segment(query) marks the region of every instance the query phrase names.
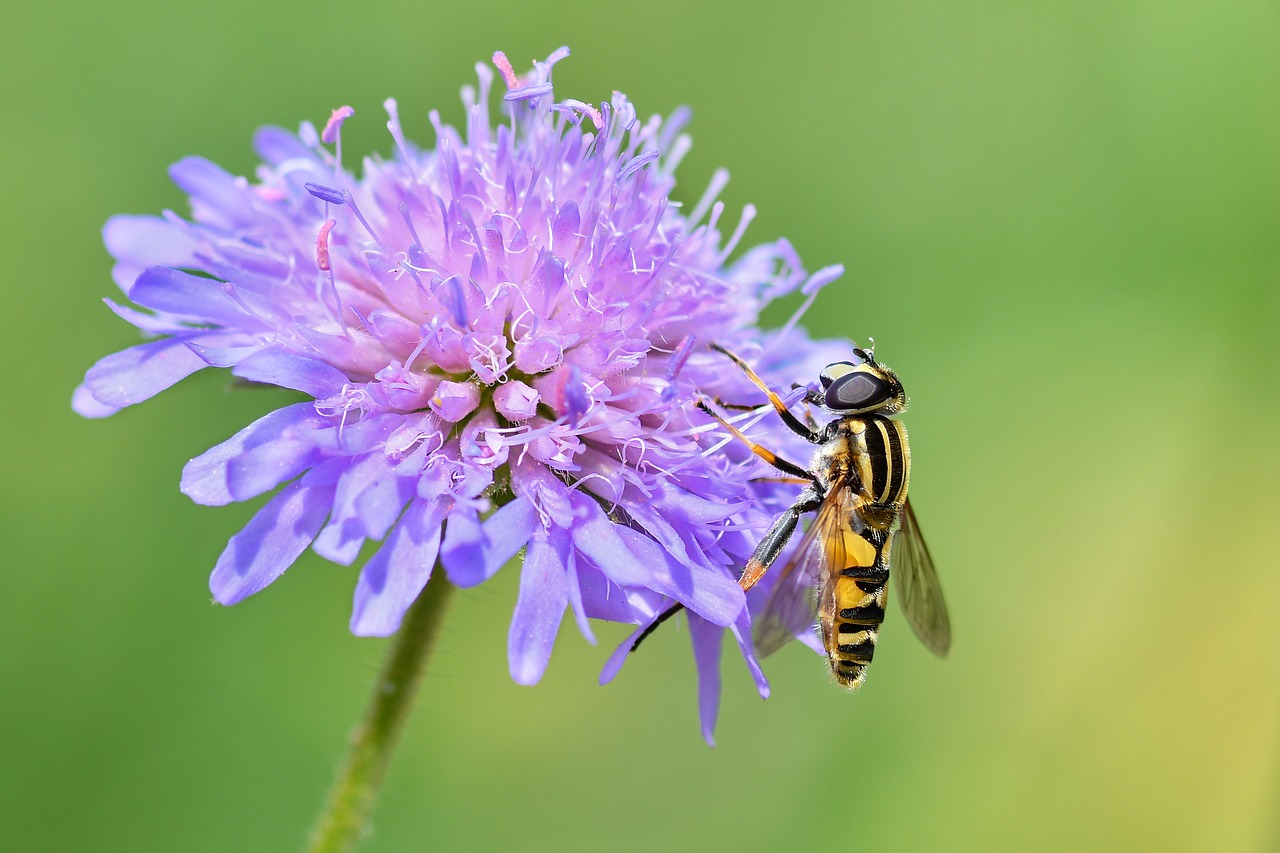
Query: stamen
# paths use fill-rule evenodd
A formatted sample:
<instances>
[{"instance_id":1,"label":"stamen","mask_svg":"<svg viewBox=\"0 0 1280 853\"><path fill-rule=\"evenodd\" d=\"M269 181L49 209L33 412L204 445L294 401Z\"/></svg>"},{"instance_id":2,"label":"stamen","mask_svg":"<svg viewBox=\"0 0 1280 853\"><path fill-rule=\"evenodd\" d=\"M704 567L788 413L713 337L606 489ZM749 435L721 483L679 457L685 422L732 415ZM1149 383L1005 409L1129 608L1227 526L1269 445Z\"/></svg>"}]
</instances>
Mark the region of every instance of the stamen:
<instances>
[{"instance_id":1,"label":"stamen","mask_svg":"<svg viewBox=\"0 0 1280 853\"><path fill-rule=\"evenodd\" d=\"M377 244L381 245L381 240L360 211L350 191L343 191L343 199L353 212L369 234Z\"/></svg>"},{"instance_id":2,"label":"stamen","mask_svg":"<svg viewBox=\"0 0 1280 853\"><path fill-rule=\"evenodd\" d=\"M687 135L679 135L671 146L662 164L663 172L669 176L673 174L692 147L691 137Z\"/></svg>"},{"instance_id":3,"label":"stamen","mask_svg":"<svg viewBox=\"0 0 1280 853\"><path fill-rule=\"evenodd\" d=\"M706 190L690 215L688 221L690 228L696 227L697 224L710 208L729 180L729 173L726 169L720 168L715 171Z\"/></svg>"},{"instance_id":4,"label":"stamen","mask_svg":"<svg viewBox=\"0 0 1280 853\"><path fill-rule=\"evenodd\" d=\"M746 204L743 208L739 223L733 234L727 242L722 250L716 258L716 266L721 266L736 247L749 225L755 217L757 212L754 204Z\"/></svg>"},{"instance_id":5,"label":"stamen","mask_svg":"<svg viewBox=\"0 0 1280 853\"><path fill-rule=\"evenodd\" d=\"M508 91L504 96L504 100L510 102L525 100L533 100L552 93L553 89L551 82L535 84L518 89Z\"/></svg>"},{"instance_id":6,"label":"stamen","mask_svg":"<svg viewBox=\"0 0 1280 853\"><path fill-rule=\"evenodd\" d=\"M416 186L418 182L418 177L412 165L413 159L403 133L398 113L398 104L395 98L387 98L383 103L384 108L388 114L387 128L393 137L409 178Z\"/></svg>"},{"instance_id":7,"label":"stamen","mask_svg":"<svg viewBox=\"0 0 1280 853\"><path fill-rule=\"evenodd\" d=\"M674 400L677 392L676 385L677 376L687 361L697 341L696 336L690 335L684 338L668 360L666 375L667 385L660 394L663 401L669 403Z\"/></svg>"},{"instance_id":8,"label":"stamen","mask_svg":"<svg viewBox=\"0 0 1280 853\"><path fill-rule=\"evenodd\" d=\"M332 111L331 115L321 134L321 141L326 144L333 144L340 141L340 129L345 120L354 114L354 109L350 106L345 105Z\"/></svg>"},{"instance_id":9,"label":"stamen","mask_svg":"<svg viewBox=\"0 0 1280 853\"><path fill-rule=\"evenodd\" d=\"M627 178L645 165L658 159L658 152L654 151L649 151L630 160L620 171L616 179L615 183L620 184Z\"/></svg>"},{"instance_id":10,"label":"stamen","mask_svg":"<svg viewBox=\"0 0 1280 853\"><path fill-rule=\"evenodd\" d=\"M552 52L545 61L548 75L552 67L560 61L570 56L570 50L568 46L561 46Z\"/></svg>"},{"instance_id":11,"label":"stamen","mask_svg":"<svg viewBox=\"0 0 1280 853\"><path fill-rule=\"evenodd\" d=\"M323 271L331 271L331 266L328 242L329 233L336 224L335 220L329 219L321 227L316 239L316 259L318 268Z\"/></svg>"},{"instance_id":12,"label":"stamen","mask_svg":"<svg viewBox=\"0 0 1280 853\"><path fill-rule=\"evenodd\" d=\"M346 203L349 193L337 189L313 182L306 182L303 187L314 197L331 204L342 205Z\"/></svg>"},{"instance_id":13,"label":"stamen","mask_svg":"<svg viewBox=\"0 0 1280 853\"><path fill-rule=\"evenodd\" d=\"M825 267L813 273L801 287L801 292L809 295L787 322L779 334L779 339L785 338L792 330L815 300L820 290L826 285L842 276L845 270L843 265L838 264Z\"/></svg>"},{"instance_id":14,"label":"stamen","mask_svg":"<svg viewBox=\"0 0 1280 853\"><path fill-rule=\"evenodd\" d=\"M552 108L558 109L575 118L574 124L580 122L580 113L590 117L597 130L603 128L603 118L599 109L588 103L573 99L567 99Z\"/></svg>"},{"instance_id":15,"label":"stamen","mask_svg":"<svg viewBox=\"0 0 1280 853\"><path fill-rule=\"evenodd\" d=\"M655 266L651 273L646 278L641 287L649 285L670 262L674 257L684 238L677 236L671 243L663 257ZM653 311L654 306L652 303L648 305L649 313Z\"/></svg>"},{"instance_id":16,"label":"stamen","mask_svg":"<svg viewBox=\"0 0 1280 853\"><path fill-rule=\"evenodd\" d=\"M421 239L417 233L410 214L407 203L402 201L398 204L398 209L414 241L414 247L421 251L422 247L422 243Z\"/></svg>"}]
</instances>

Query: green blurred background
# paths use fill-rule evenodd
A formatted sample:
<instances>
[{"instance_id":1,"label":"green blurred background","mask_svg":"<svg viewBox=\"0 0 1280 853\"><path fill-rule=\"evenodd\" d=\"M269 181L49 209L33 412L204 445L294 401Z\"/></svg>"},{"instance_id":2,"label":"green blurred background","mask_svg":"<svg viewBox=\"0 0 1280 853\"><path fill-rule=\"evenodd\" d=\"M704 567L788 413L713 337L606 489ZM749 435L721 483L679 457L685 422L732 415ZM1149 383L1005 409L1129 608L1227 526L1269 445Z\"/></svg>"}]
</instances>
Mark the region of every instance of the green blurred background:
<instances>
[{"instance_id":1,"label":"green blurred background","mask_svg":"<svg viewBox=\"0 0 1280 853\"><path fill-rule=\"evenodd\" d=\"M347 151L390 150L380 101L396 95L411 136L430 141L427 109L460 119L458 89L496 48L521 67L565 43L575 54L555 71L559 94L597 102L620 89L647 115L691 104L695 145L681 172L680 197L694 201L717 165L734 173L724 200L759 207L750 242L789 236L811 268L842 261L850 272L808 316L815 335L873 337L912 392L913 492L950 601L956 636L952 659L936 662L892 612L868 688L853 697L834 687L820 658L792 646L766 662L775 695L762 704L737 657L728 655L717 748L698 739L693 666L684 629L663 633L606 688L595 677L623 629L606 625L593 649L567 624L542 685L520 689L507 676L505 646L517 572L458 596L376 818L370 850L749 850L832 844L855 850L1280 850L1280 579L1276 560L1280 241L1280 9L1275 2L826 2L758 12L738 3L435 3L183 4L122 0L108 4L26 4L8 10L0 45L5 200L0 228L8 392L2 424L0 655L0 846L7 850L293 850L302 843L386 646L345 630L355 572L308 555L270 590L231 610L209 605L207 570L253 507L197 508L176 491L181 464L279 402L264 394L235 393L212 371L104 422L81 421L68 408L70 392L92 361L137 340L98 300L115 292L98 232L109 214L186 208L165 167L193 152L250 175L254 127L322 120L340 103L357 108L343 135Z\"/></svg>"}]
</instances>

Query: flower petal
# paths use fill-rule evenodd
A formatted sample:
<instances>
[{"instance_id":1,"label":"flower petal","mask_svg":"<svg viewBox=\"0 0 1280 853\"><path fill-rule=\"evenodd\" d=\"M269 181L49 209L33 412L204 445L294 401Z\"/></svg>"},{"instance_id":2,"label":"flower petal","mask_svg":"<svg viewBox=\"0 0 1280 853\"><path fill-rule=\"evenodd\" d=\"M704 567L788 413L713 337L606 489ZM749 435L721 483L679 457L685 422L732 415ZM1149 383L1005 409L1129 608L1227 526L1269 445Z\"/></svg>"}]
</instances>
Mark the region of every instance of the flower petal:
<instances>
[{"instance_id":1,"label":"flower petal","mask_svg":"<svg viewBox=\"0 0 1280 853\"><path fill-rule=\"evenodd\" d=\"M770 694L770 686L759 665L752 640L750 626L750 614L745 611L736 622L729 628L739 646L742 656L755 683L762 699L767 699Z\"/></svg>"},{"instance_id":2,"label":"flower petal","mask_svg":"<svg viewBox=\"0 0 1280 853\"><path fill-rule=\"evenodd\" d=\"M195 318L202 322L238 328L251 318L233 297L231 285L208 277L196 276L166 267L152 266L143 271L128 292L129 298L135 303L159 311Z\"/></svg>"},{"instance_id":3,"label":"flower petal","mask_svg":"<svg viewBox=\"0 0 1280 853\"><path fill-rule=\"evenodd\" d=\"M266 587L288 568L307 547L321 527L328 514L334 491L332 486L309 487L304 479L288 485L268 502L239 533L233 536L219 558L210 578L210 588L216 601L225 605L234 604Z\"/></svg>"},{"instance_id":4,"label":"flower petal","mask_svg":"<svg viewBox=\"0 0 1280 853\"><path fill-rule=\"evenodd\" d=\"M380 448L350 462L340 476L329 522L313 543L314 550L326 559L347 566L355 560L366 538L381 539L395 522L417 489L413 478L397 476L392 462Z\"/></svg>"},{"instance_id":5,"label":"flower petal","mask_svg":"<svg viewBox=\"0 0 1280 853\"><path fill-rule=\"evenodd\" d=\"M441 501L414 499L383 545L369 560L362 571L354 595L350 631L357 636L389 636L398 630L405 612L426 585L435 564L441 535L441 523L445 516L445 503Z\"/></svg>"},{"instance_id":6,"label":"flower petal","mask_svg":"<svg viewBox=\"0 0 1280 853\"><path fill-rule=\"evenodd\" d=\"M309 442L285 437L297 428L318 429L326 420L317 414L312 403L306 402L291 405L267 414L225 441L188 462L183 470L180 490L199 505L224 505L260 494L293 477L316 461L319 454Z\"/></svg>"},{"instance_id":7,"label":"flower petal","mask_svg":"<svg viewBox=\"0 0 1280 853\"><path fill-rule=\"evenodd\" d=\"M253 140L253 148L263 160L274 165L280 165L290 160L315 161L315 155L295 134L277 126L264 126L255 132Z\"/></svg>"},{"instance_id":8,"label":"flower petal","mask_svg":"<svg viewBox=\"0 0 1280 853\"><path fill-rule=\"evenodd\" d=\"M570 570L571 546L567 534L559 530L539 530L533 534L521 572L520 589L509 632L508 653L511 676L518 684L531 685L538 683L545 670L568 602L569 593L567 575Z\"/></svg>"},{"instance_id":9,"label":"flower petal","mask_svg":"<svg viewBox=\"0 0 1280 853\"><path fill-rule=\"evenodd\" d=\"M215 226L229 228L245 223L250 206L246 204L245 191L247 183L203 157L189 156L178 161L169 168L170 179L191 197L192 205L197 221L203 221Z\"/></svg>"},{"instance_id":10,"label":"flower petal","mask_svg":"<svg viewBox=\"0 0 1280 853\"><path fill-rule=\"evenodd\" d=\"M572 533L576 548L614 582L624 586L644 586L675 599L717 625L731 625L745 605L745 598L738 584L725 575L705 570L695 570L681 563L651 539L631 529L614 524L591 498L574 491L569 496L576 517Z\"/></svg>"},{"instance_id":11,"label":"flower petal","mask_svg":"<svg viewBox=\"0 0 1280 853\"><path fill-rule=\"evenodd\" d=\"M445 534L441 560L453 584L464 588L477 585L490 578L528 542L538 522L538 515L531 501L522 497L517 497L493 513L481 524L474 514L456 513L452 516Z\"/></svg>"},{"instance_id":12,"label":"flower petal","mask_svg":"<svg viewBox=\"0 0 1280 853\"><path fill-rule=\"evenodd\" d=\"M119 409L141 402L166 389L187 376L208 365L189 349L181 338L167 338L142 344L104 357L87 371L84 385L92 396L101 404Z\"/></svg>"},{"instance_id":13,"label":"flower petal","mask_svg":"<svg viewBox=\"0 0 1280 853\"><path fill-rule=\"evenodd\" d=\"M698 672L698 704L702 735L709 746L715 747L713 735L718 715L721 691L720 663L724 630L692 614L688 624Z\"/></svg>"},{"instance_id":14,"label":"flower petal","mask_svg":"<svg viewBox=\"0 0 1280 853\"><path fill-rule=\"evenodd\" d=\"M198 245L185 226L158 216L117 215L110 218L103 229L103 239L109 253L118 260L112 271L113 279L125 293L145 268L153 266L180 267L195 267L195 252Z\"/></svg>"},{"instance_id":15,"label":"flower petal","mask_svg":"<svg viewBox=\"0 0 1280 853\"><path fill-rule=\"evenodd\" d=\"M95 398L85 384L80 384L73 393L72 406L74 411L84 417L93 418L109 417L119 411L120 407L106 405Z\"/></svg>"},{"instance_id":16,"label":"flower petal","mask_svg":"<svg viewBox=\"0 0 1280 853\"><path fill-rule=\"evenodd\" d=\"M338 393L348 381L347 376L341 371L327 363L278 348L267 348L239 363L233 370L234 375L247 380L280 386L303 392L317 399L322 399Z\"/></svg>"}]
</instances>

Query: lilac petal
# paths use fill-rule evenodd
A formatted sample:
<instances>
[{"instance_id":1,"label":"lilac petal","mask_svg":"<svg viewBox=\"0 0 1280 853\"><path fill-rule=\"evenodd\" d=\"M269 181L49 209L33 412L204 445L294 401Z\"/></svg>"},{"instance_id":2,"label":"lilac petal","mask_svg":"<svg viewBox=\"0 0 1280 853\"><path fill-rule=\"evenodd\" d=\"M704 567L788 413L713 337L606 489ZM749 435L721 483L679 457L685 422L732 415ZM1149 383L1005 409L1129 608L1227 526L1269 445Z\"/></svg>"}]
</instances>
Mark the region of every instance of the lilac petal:
<instances>
[{"instance_id":1,"label":"lilac petal","mask_svg":"<svg viewBox=\"0 0 1280 853\"><path fill-rule=\"evenodd\" d=\"M538 515L532 502L525 497L517 497L496 511L481 524L473 514L457 513L450 517L445 534L441 560L453 584L464 588L477 585L490 578L529 541L538 523Z\"/></svg>"},{"instance_id":2,"label":"lilac petal","mask_svg":"<svg viewBox=\"0 0 1280 853\"><path fill-rule=\"evenodd\" d=\"M346 375L336 368L326 363L278 348L271 348L263 350L239 363L233 370L234 375L249 380L297 390L319 399L338 393L348 381Z\"/></svg>"},{"instance_id":3,"label":"lilac petal","mask_svg":"<svg viewBox=\"0 0 1280 853\"><path fill-rule=\"evenodd\" d=\"M618 673L629 658L633 645L650 626L653 620L649 620L638 628L621 644L612 653L603 668L599 677L598 683L602 685L609 683Z\"/></svg>"},{"instance_id":4,"label":"lilac petal","mask_svg":"<svg viewBox=\"0 0 1280 853\"><path fill-rule=\"evenodd\" d=\"M241 221L237 212L251 209L245 203L243 187L234 176L217 165L202 157L190 156L182 159L172 165L168 171L174 183L191 197L198 221L205 218L221 225L231 225Z\"/></svg>"},{"instance_id":5,"label":"lilac petal","mask_svg":"<svg viewBox=\"0 0 1280 853\"><path fill-rule=\"evenodd\" d=\"M317 553L336 563L348 565L355 560L366 538L381 539L395 522L417 488L413 479L397 477L392 463L381 450L376 450L348 464L340 476L329 523L316 538L313 547Z\"/></svg>"},{"instance_id":6,"label":"lilac petal","mask_svg":"<svg viewBox=\"0 0 1280 853\"><path fill-rule=\"evenodd\" d=\"M593 500L577 492L571 492L570 499L575 515L575 525L572 531L575 547L611 580L622 586L645 586L677 600L715 624L723 626L733 623L745 605L745 597L737 583L724 575L702 569L694 570L678 561L651 539L633 530L614 524Z\"/></svg>"},{"instance_id":7,"label":"lilac petal","mask_svg":"<svg viewBox=\"0 0 1280 853\"><path fill-rule=\"evenodd\" d=\"M146 343L106 356L88 370L84 383L90 394L101 404L120 409L146 400L207 365L178 338L168 338Z\"/></svg>"},{"instance_id":8,"label":"lilac petal","mask_svg":"<svg viewBox=\"0 0 1280 853\"><path fill-rule=\"evenodd\" d=\"M581 635L591 645L597 645L597 640L590 627L589 619L586 613L579 576L574 555L571 550L569 557L570 570L567 575L569 584L569 602Z\"/></svg>"},{"instance_id":9,"label":"lilac petal","mask_svg":"<svg viewBox=\"0 0 1280 853\"><path fill-rule=\"evenodd\" d=\"M770 698L770 686L759 665L751 638L750 623L750 614L745 611L736 623L729 628L738 644L742 655L762 699Z\"/></svg>"},{"instance_id":10,"label":"lilac petal","mask_svg":"<svg viewBox=\"0 0 1280 853\"><path fill-rule=\"evenodd\" d=\"M316 410L328 416L325 427L310 434L309 438L318 446L330 452L346 456L360 455L375 449L384 450L386 439L405 423L405 415L387 412L369 415L352 422L354 416L339 406L334 407L337 411L329 411L325 404L332 401L317 401L314 405Z\"/></svg>"},{"instance_id":11,"label":"lilac petal","mask_svg":"<svg viewBox=\"0 0 1280 853\"><path fill-rule=\"evenodd\" d=\"M355 498L355 511L366 535L380 540L395 523L405 506L416 492L416 478L395 475L394 463L383 455L383 459L388 469L388 474L379 478Z\"/></svg>"},{"instance_id":12,"label":"lilac petal","mask_svg":"<svg viewBox=\"0 0 1280 853\"><path fill-rule=\"evenodd\" d=\"M101 418L110 416L119 411L121 407L109 406L97 400L88 389L86 385L80 384L73 393L72 409L81 416L89 418Z\"/></svg>"},{"instance_id":13,"label":"lilac petal","mask_svg":"<svg viewBox=\"0 0 1280 853\"><path fill-rule=\"evenodd\" d=\"M536 414L538 404L540 400L538 392L524 382L517 380L512 380L498 387L494 392L494 405L501 414L509 420L515 422L526 420Z\"/></svg>"},{"instance_id":14,"label":"lilac petal","mask_svg":"<svg viewBox=\"0 0 1280 853\"><path fill-rule=\"evenodd\" d=\"M797 639L804 645L819 654L825 656L827 653L817 632L818 631L810 630L798 636Z\"/></svg>"},{"instance_id":15,"label":"lilac petal","mask_svg":"<svg viewBox=\"0 0 1280 853\"><path fill-rule=\"evenodd\" d=\"M691 614L689 624L698 675L698 703L702 734L709 747L715 747L713 735L719 709L721 691L720 660L722 651L723 629Z\"/></svg>"},{"instance_id":16,"label":"lilac petal","mask_svg":"<svg viewBox=\"0 0 1280 853\"><path fill-rule=\"evenodd\" d=\"M323 558L337 564L346 566L355 562L366 539L357 522L353 519L337 520L331 519L316 537L312 545L314 551Z\"/></svg>"},{"instance_id":17,"label":"lilac petal","mask_svg":"<svg viewBox=\"0 0 1280 853\"><path fill-rule=\"evenodd\" d=\"M156 266L145 269L127 293L134 303L163 312L191 317L220 326L239 328L252 319L232 296L231 285L211 278L191 275L177 270Z\"/></svg>"},{"instance_id":18,"label":"lilac petal","mask_svg":"<svg viewBox=\"0 0 1280 853\"><path fill-rule=\"evenodd\" d=\"M435 564L440 540L440 527L445 514L443 501L414 500L383 545L369 560L362 571L354 595L350 631L359 636L388 636L398 630L405 612L426 585Z\"/></svg>"},{"instance_id":19,"label":"lilac petal","mask_svg":"<svg viewBox=\"0 0 1280 853\"><path fill-rule=\"evenodd\" d=\"M260 342L246 345L215 346L189 341L187 346L209 366L218 367L232 367L261 350L263 346ZM225 335L214 337L219 340L237 339L243 340L245 336L236 336Z\"/></svg>"},{"instance_id":20,"label":"lilac petal","mask_svg":"<svg viewBox=\"0 0 1280 853\"><path fill-rule=\"evenodd\" d=\"M161 317L117 303L110 299L103 299L104 303L118 316L143 331L153 335L171 335L188 334L192 332L192 328L170 317Z\"/></svg>"},{"instance_id":21,"label":"lilac petal","mask_svg":"<svg viewBox=\"0 0 1280 853\"><path fill-rule=\"evenodd\" d=\"M654 617L662 606L669 602L660 594L643 587L622 587L611 581L600 571L582 559L577 564L577 578L584 614L591 618L623 623L637 623Z\"/></svg>"},{"instance_id":22,"label":"lilac petal","mask_svg":"<svg viewBox=\"0 0 1280 853\"><path fill-rule=\"evenodd\" d=\"M244 501L270 490L317 464L324 459L323 453L306 439L288 437L248 449L241 455L230 460L226 469L226 490L232 501Z\"/></svg>"},{"instance_id":23,"label":"lilac petal","mask_svg":"<svg viewBox=\"0 0 1280 853\"><path fill-rule=\"evenodd\" d=\"M149 216L117 215L110 218L103 229L103 240L109 252L117 261L112 272L113 278L123 291L127 291L144 269L151 266L194 267L197 242L182 226L161 217Z\"/></svg>"},{"instance_id":24,"label":"lilac petal","mask_svg":"<svg viewBox=\"0 0 1280 853\"><path fill-rule=\"evenodd\" d=\"M288 568L306 548L319 530L328 514L334 490L332 486L308 487L304 479L288 485L259 510L246 527L232 537L216 564L210 578L210 589L218 603L231 606L267 586Z\"/></svg>"},{"instance_id":25,"label":"lilac petal","mask_svg":"<svg viewBox=\"0 0 1280 853\"><path fill-rule=\"evenodd\" d=\"M558 529L550 533L541 529L534 534L521 570L520 589L509 631L508 646L509 665L512 678L519 684L532 685L537 683L545 671L568 601L569 594L567 576L571 546L567 534Z\"/></svg>"},{"instance_id":26,"label":"lilac petal","mask_svg":"<svg viewBox=\"0 0 1280 853\"><path fill-rule=\"evenodd\" d=\"M266 162L278 165L292 159L315 161L315 154L302 143L296 135L282 128L274 126L266 126L257 130L253 138L253 148Z\"/></svg>"},{"instance_id":27,"label":"lilac petal","mask_svg":"<svg viewBox=\"0 0 1280 853\"><path fill-rule=\"evenodd\" d=\"M311 443L283 438L287 432L299 427L316 428L326 421L314 411L312 403L297 403L267 414L225 441L188 462L183 471L180 490L197 503L204 505L224 505L260 494L297 474L314 461ZM233 464L238 468L235 474L230 473Z\"/></svg>"},{"instance_id":28,"label":"lilac petal","mask_svg":"<svg viewBox=\"0 0 1280 853\"><path fill-rule=\"evenodd\" d=\"M461 383L445 380L440 382L429 403L430 409L443 419L450 422L459 422L476 409L480 402L480 391L472 382Z\"/></svg>"}]
</instances>

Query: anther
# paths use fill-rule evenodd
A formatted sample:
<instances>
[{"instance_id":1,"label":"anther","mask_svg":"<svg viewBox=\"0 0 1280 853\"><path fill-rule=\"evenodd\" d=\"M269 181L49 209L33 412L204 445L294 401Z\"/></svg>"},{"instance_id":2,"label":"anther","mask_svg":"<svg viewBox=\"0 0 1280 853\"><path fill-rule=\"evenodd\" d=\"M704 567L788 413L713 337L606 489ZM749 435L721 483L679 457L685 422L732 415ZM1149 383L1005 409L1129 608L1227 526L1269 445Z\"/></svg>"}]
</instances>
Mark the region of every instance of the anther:
<instances>
[{"instance_id":1,"label":"anther","mask_svg":"<svg viewBox=\"0 0 1280 853\"><path fill-rule=\"evenodd\" d=\"M314 197L331 204L342 205L346 203L346 199L350 194L324 185L312 182L308 182L304 184L305 189Z\"/></svg>"}]
</instances>

